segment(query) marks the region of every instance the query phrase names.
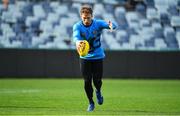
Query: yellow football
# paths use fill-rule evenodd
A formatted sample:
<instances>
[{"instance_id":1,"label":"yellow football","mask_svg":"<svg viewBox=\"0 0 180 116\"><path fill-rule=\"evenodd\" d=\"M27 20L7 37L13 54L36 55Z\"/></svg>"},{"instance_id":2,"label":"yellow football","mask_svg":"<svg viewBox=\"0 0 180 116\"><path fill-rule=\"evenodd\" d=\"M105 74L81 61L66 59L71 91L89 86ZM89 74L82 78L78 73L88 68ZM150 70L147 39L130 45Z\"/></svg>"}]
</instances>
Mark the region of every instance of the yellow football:
<instances>
[{"instance_id":1,"label":"yellow football","mask_svg":"<svg viewBox=\"0 0 180 116\"><path fill-rule=\"evenodd\" d=\"M86 56L88 54L90 46L89 45L88 41L84 40L81 40L77 42L76 45L78 53L80 56Z\"/></svg>"}]
</instances>

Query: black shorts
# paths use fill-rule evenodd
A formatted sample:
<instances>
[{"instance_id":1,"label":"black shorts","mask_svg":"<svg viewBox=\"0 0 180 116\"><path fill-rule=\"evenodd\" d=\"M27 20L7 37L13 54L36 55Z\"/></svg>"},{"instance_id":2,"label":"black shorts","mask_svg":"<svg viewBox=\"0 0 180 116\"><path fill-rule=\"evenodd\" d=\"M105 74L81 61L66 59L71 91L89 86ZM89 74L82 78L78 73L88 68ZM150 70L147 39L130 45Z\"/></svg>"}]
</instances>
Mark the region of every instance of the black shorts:
<instances>
[{"instance_id":1,"label":"black shorts","mask_svg":"<svg viewBox=\"0 0 180 116\"><path fill-rule=\"evenodd\" d=\"M101 79L103 74L103 59L94 60L90 60L80 59L80 66L81 72L84 78L91 78L96 77Z\"/></svg>"}]
</instances>

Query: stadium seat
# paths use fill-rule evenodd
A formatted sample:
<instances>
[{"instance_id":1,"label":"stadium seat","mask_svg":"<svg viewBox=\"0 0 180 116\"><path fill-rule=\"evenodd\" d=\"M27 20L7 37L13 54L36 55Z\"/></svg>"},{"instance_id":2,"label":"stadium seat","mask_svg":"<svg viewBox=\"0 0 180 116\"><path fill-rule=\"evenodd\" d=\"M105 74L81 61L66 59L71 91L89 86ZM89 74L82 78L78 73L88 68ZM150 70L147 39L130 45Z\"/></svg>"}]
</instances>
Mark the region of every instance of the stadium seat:
<instances>
[{"instance_id":1,"label":"stadium seat","mask_svg":"<svg viewBox=\"0 0 180 116\"><path fill-rule=\"evenodd\" d=\"M115 17L117 22L119 26L118 28L121 29L125 29L123 30L127 29L128 26L126 18L126 9L123 7L116 7L115 10Z\"/></svg>"},{"instance_id":2,"label":"stadium seat","mask_svg":"<svg viewBox=\"0 0 180 116\"><path fill-rule=\"evenodd\" d=\"M172 16L171 19L171 25L174 27L180 27L180 16Z\"/></svg>"},{"instance_id":3,"label":"stadium seat","mask_svg":"<svg viewBox=\"0 0 180 116\"><path fill-rule=\"evenodd\" d=\"M129 37L126 31L124 30L120 30L122 31L118 31L116 34L116 39L119 43L123 44L121 43L128 43L129 41Z\"/></svg>"},{"instance_id":4,"label":"stadium seat","mask_svg":"<svg viewBox=\"0 0 180 116\"><path fill-rule=\"evenodd\" d=\"M120 45L118 43L116 39L115 40L112 34L110 34L105 33L104 32L103 37L108 45L110 49L115 50L120 49Z\"/></svg>"},{"instance_id":5,"label":"stadium seat","mask_svg":"<svg viewBox=\"0 0 180 116\"><path fill-rule=\"evenodd\" d=\"M54 26L56 24L58 24L59 19L60 19L58 14L54 13L48 13L47 19L47 23L48 23Z\"/></svg>"},{"instance_id":6,"label":"stadium seat","mask_svg":"<svg viewBox=\"0 0 180 116\"><path fill-rule=\"evenodd\" d=\"M180 12L180 0L178 0L177 3L177 8Z\"/></svg>"},{"instance_id":7,"label":"stadium seat","mask_svg":"<svg viewBox=\"0 0 180 116\"><path fill-rule=\"evenodd\" d=\"M140 47L144 45L144 41L141 37L140 35L131 35L129 41L130 39L130 43L132 47L133 46L135 49L139 49L137 48Z\"/></svg>"},{"instance_id":8,"label":"stadium seat","mask_svg":"<svg viewBox=\"0 0 180 116\"><path fill-rule=\"evenodd\" d=\"M167 46L163 38L156 38L155 41L155 49L160 50L168 48L167 47Z\"/></svg>"},{"instance_id":9,"label":"stadium seat","mask_svg":"<svg viewBox=\"0 0 180 116\"><path fill-rule=\"evenodd\" d=\"M74 2L87 3L87 0L71 0ZM98 1L96 0L92 0L88 1L88 3L96 3Z\"/></svg>"},{"instance_id":10,"label":"stadium seat","mask_svg":"<svg viewBox=\"0 0 180 116\"><path fill-rule=\"evenodd\" d=\"M134 50L135 48L135 46L133 46L129 43L124 43L121 45L121 49L124 50Z\"/></svg>"},{"instance_id":11,"label":"stadium seat","mask_svg":"<svg viewBox=\"0 0 180 116\"><path fill-rule=\"evenodd\" d=\"M1 27L0 29L0 35L1 37L3 33L2 32Z\"/></svg>"},{"instance_id":12,"label":"stadium seat","mask_svg":"<svg viewBox=\"0 0 180 116\"><path fill-rule=\"evenodd\" d=\"M176 38L175 32L173 28L171 27L165 27L164 31L165 41L168 47L172 49L180 48L178 46L178 44Z\"/></svg>"},{"instance_id":13,"label":"stadium seat","mask_svg":"<svg viewBox=\"0 0 180 116\"><path fill-rule=\"evenodd\" d=\"M38 48L39 43L40 44L43 44L43 39L41 39L37 36L33 36L32 39L32 47L34 48Z\"/></svg>"},{"instance_id":14,"label":"stadium seat","mask_svg":"<svg viewBox=\"0 0 180 116\"><path fill-rule=\"evenodd\" d=\"M170 4L167 10L170 16L178 16L179 15L178 10L176 7L178 5Z\"/></svg>"},{"instance_id":15,"label":"stadium seat","mask_svg":"<svg viewBox=\"0 0 180 116\"><path fill-rule=\"evenodd\" d=\"M67 34L66 26L65 28L63 25L62 25L56 25L54 29L54 30L53 34L57 37L62 39L68 37L70 36Z\"/></svg>"},{"instance_id":16,"label":"stadium seat","mask_svg":"<svg viewBox=\"0 0 180 116\"><path fill-rule=\"evenodd\" d=\"M178 1L180 0L167 0L167 2L168 6L175 5L176 6Z\"/></svg>"},{"instance_id":17,"label":"stadium seat","mask_svg":"<svg viewBox=\"0 0 180 116\"><path fill-rule=\"evenodd\" d=\"M69 49L70 47L60 38L56 38L54 42L56 47L56 48L61 49Z\"/></svg>"},{"instance_id":18,"label":"stadium seat","mask_svg":"<svg viewBox=\"0 0 180 116\"><path fill-rule=\"evenodd\" d=\"M53 12L53 10L49 4L49 2L45 1L41 3L42 7L45 12L45 13L49 13Z\"/></svg>"},{"instance_id":19,"label":"stadium seat","mask_svg":"<svg viewBox=\"0 0 180 116\"><path fill-rule=\"evenodd\" d=\"M113 14L107 13L103 14L102 15L103 19L107 21L109 20L113 22L117 22L116 21Z\"/></svg>"},{"instance_id":20,"label":"stadium seat","mask_svg":"<svg viewBox=\"0 0 180 116\"><path fill-rule=\"evenodd\" d=\"M155 49L155 45L154 40L150 39L152 40L146 40L145 43L144 43L147 50L149 49L150 50L154 50Z\"/></svg>"},{"instance_id":21,"label":"stadium seat","mask_svg":"<svg viewBox=\"0 0 180 116\"><path fill-rule=\"evenodd\" d=\"M166 13L160 13L160 20L163 25L166 26L168 25L169 27L170 23L170 19L168 14Z\"/></svg>"},{"instance_id":22,"label":"stadium seat","mask_svg":"<svg viewBox=\"0 0 180 116\"><path fill-rule=\"evenodd\" d=\"M94 9L93 7L94 13L95 18L97 16L99 16L105 13L105 10L103 4L101 4L97 3L99 4L94 4Z\"/></svg>"},{"instance_id":23,"label":"stadium seat","mask_svg":"<svg viewBox=\"0 0 180 116\"><path fill-rule=\"evenodd\" d=\"M54 8L53 6L53 10L56 11L54 12L60 16L66 14L67 14L68 10L68 7L65 5L58 5L56 9L56 7Z\"/></svg>"},{"instance_id":24,"label":"stadium seat","mask_svg":"<svg viewBox=\"0 0 180 116\"><path fill-rule=\"evenodd\" d=\"M37 19L42 19L46 18L46 14L42 6L43 5L38 4L34 4L36 5L33 5L33 13L34 17L39 18Z\"/></svg>"},{"instance_id":25,"label":"stadium seat","mask_svg":"<svg viewBox=\"0 0 180 116\"><path fill-rule=\"evenodd\" d=\"M168 0L155 0L155 7L159 13L164 12L162 13L166 13L168 8Z\"/></svg>"},{"instance_id":26,"label":"stadium seat","mask_svg":"<svg viewBox=\"0 0 180 116\"><path fill-rule=\"evenodd\" d=\"M107 13L110 14L108 13L112 14L113 11L114 13L114 6L110 4L105 4L104 7L106 11L106 13Z\"/></svg>"},{"instance_id":27,"label":"stadium seat","mask_svg":"<svg viewBox=\"0 0 180 116\"><path fill-rule=\"evenodd\" d=\"M140 27L138 22L129 22L129 28L131 28L135 30L136 30L136 32L140 30Z\"/></svg>"},{"instance_id":28,"label":"stadium seat","mask_svg":"<svg viewBox=\"0 0 180 116\"><path fill-rule=\"evenodd\" d=\"M154 34L155 38L163 38L164 37L163 32L163 28L161 24L159 23L154 23L153 22L152 27Z\"/></svg>"},{"instance_id":29,"label":"stadium seat","mask_svg":"<svg viewBox=\"0 0 180 116\"><path fill-rule=\"evenodd\" d=\"M127 30L128 35L138 35L138 31L136 29L128 27Z\"/></svg>"},{"instance_id":30,"label":"stadium seat","mask_svg":"<svg viewBox=\"0 0 180 116\"><path fill-rule=\"evenodd\" d=\"M179 48L180 48L180 32L177 32L176 35L177 40Z\"/></svg>"},{"instance_id":31,"label":"stadium seat","mask_svg":"<svg viewBox=\"0 0 180 116\"><path fill-rule=\"evenodd\" d=\"M116 0L103 0L104 3L109 4L118 4L118 1Z\"/></svg>"},{"instance_id":32,"label":"stadium seat","mask_svg":"<svg viewBox=\"0 0 180 116\"><path fill-rule=\"evenodd\" d=\"M140 23L140 28L146 27L150 27L151 25L149 20L147 19L142 19L138 22Z\"/></svg>"},{"instance_id":33,"label":"stadium seat","mask_svg":"<svg viewBox=\"0 0 180 116\"><path fill-rule=\"evenodd\" d=\"M132 12L134 11L131 12L127 12L126 14L126 18L128 23L134 22L138 22L139 21L139 17L137 13L138 12Z\"/></svg>"},{"instance_id":34,"label":"stadium seat","mask_svg":"<svg viewBox=\"0 0 180 116\"><path fill-rule=\"evenodd\" d=\"M148 8L153 8L155 3L154 4L154 0L144 0L145 3Z\"/></svg>"},{"instance_id":35,"label":"stadium seat","mask_svg":"<svg viewBox=\"0 0 180 116\"><path fill-rule=\"evenodd\" d=\"M151 21L152 20L159 20L160 17L156 9L154 8L147 8L146 11L146 15L147 19Z\"/></svg>"},{"instance_id":36,"label":"stadium seat","mask_svg":"<svg viewBox=\"0 0 180 116\"><path fill-rule=\"evenodd\" d=\"M142 4L140 3L136 5L136 13L137 11L140 15L140 16L144 18L144 17L146 14L146 9L144 5L145 4Z\"/></svg>"},{"instance_id":37,"label":"stadium seat","mask_svg":"<svg viewBox=\"0 0 180 116\"><path fill-rule=\"evenodd\" d=\"M164 35L165 37L169 37L174 36L175 32L173 28L171 27L165 27L164 30Z\"/></svg>"},{"instance_id":38,"label":"stadium seat","mask_svg":"<svg viewBox=\"0 0 180 116\"><path fill-rule=\"evenodd\" d=\"M81 3L79 3L73 2L71 7L73 8L71 9L75 10L73 11L79 14L80 9L81 7Z\"/></svg>"},{"instance_id":39,"label":"stadium seat","mask_svg":"<svg viewBox=\"0 0 180 116\"><path fill-rule=\"evenodd\" d=\"M115 10L115 16L118 20L120 18L118 17L125 16L126 12L126 9L123 7L116 7Z\"/></svg>"}]
</instances>

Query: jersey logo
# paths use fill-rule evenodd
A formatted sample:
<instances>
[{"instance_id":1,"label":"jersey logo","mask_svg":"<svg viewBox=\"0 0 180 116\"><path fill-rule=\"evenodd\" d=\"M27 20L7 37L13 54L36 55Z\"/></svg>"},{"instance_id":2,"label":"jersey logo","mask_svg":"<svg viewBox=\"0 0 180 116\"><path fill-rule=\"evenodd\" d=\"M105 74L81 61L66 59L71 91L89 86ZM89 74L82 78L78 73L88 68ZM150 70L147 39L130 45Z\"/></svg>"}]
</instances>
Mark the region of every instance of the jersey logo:
<instances>
[{"instance_id":1,"label":"jersey logo","mask_svg":"<svg viewBox=\"0 0 180 116\"><path fill-rule=\"evenodd\" d=\"M81 36L85 38L86 37L86 33L81 33Z\"/></svg>"},{"instance_id":2,"label":"jersey logo","mask_svg":"<svg viewBox=\"0 0 180 116\"><path fill-rule=\"evenodd\" d=\"M93 34L96 35L97 33L96 29L95 31L94 29Z\"/></svg>"}]
</instances>

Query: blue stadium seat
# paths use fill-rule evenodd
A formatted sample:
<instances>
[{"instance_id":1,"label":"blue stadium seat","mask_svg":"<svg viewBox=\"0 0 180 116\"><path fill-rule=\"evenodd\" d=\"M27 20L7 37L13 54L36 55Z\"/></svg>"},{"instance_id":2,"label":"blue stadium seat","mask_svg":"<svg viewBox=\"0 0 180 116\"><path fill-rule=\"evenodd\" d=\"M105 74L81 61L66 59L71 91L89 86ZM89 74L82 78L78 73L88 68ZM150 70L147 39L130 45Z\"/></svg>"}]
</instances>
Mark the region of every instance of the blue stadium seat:
<instances>
[{"instance_id":1,"label":"blue stadium seat","mask_svg":"<svg viewBox=\"0 0 180 116\"><path fill-rule=\"evenodd\" d=\"M33 7L34 3L32 3L34 2L26 3L25 7L24 5L21 11L24 17L31 16L33 16Z\"/></svg>"},{"instance_id":2,"label":"blue stadium seat","mask_svg":"<svg viewBox=\"0 0 180 116\"><path fill-rule=\"evenodd\" d=\"M45 19L46 18L46 14L44 10L42 5L40 4L36 4L34 5L33 6L33 17L35 17L39 19Z\"/></svg>"},{"instance_id":3,"label":"blue stadium seat","mask_svg":"<svg viewBox=\"0 0 180 116\"><path fill-rule=\"evenodd\" d=\"M2 36L3 32L2 34L2 29L0 27L0 36Z\"/></svg>"},{"instance_id":4,"label":"blue stadium seat","mask_svg":"<svg viewBox=\"0 0 180 116\"><path fill-rule=\"evenodd\" d=\"M111 13L114 12L114 6L109 4L105 4L104 7L107 13Z\"/></svg>"},{"instance_id":5,"label":"blue stadium seat","mask_svg":"<svg viewBox=\"0 0 180 116\"><path fill-rule=\"evenodd\" d=\"M177 8L180 12L180 0L178 0L177 3Z\"/></svg>"},{"instance_id":6,"label":"blue stadium seat","mask_svg":"<svg viewBox=\"0 0 180 116\"><path fill-rule=\"evenodd\" d=\"M126 18L128 22L128 23L133 22L138 22L139 20L139 16L137 12L136 12L130 11L132 12L127 12L126 14Z\"/></svg>"},{"instance_id":7,"label":"blue stadium seat","mask_svg":"<svg viewBox=\"0 0 180 116\"><path fill-rule=\"evenodd\" d=\"M121 45L121 49L124 50L134 50L136 48L129 43L124 43Z\"/></svg>"},{"instance_id":8,"label":"blue stadium seat","mask_svg":"<svg viewBox=\"0 0 180 116\"><path fill-rule=\"evenodd\" d=\"M167 49L167 45L164 40L163 38L155 38L155 49L159 50L166 49Z\"/></svg>"},{"instance_id":9,"label":"blue stadium seat","mask_svg":"<svg viewBox=\"0 0 180 116\"><path fill-rule=\"evenodd\" d=\"M180 48L180 31L178 32L176 32L176 37L179 48Z\"/></svg>"},{"instance_id":10,"label":"blue stadium seat","mask_svg":"<svg viewBox=\"0 0 180 116\"><path fill-rule=\"evenodd\" d=\"M171 19L171 25L174 27L180 27L180 16L172 16Z\"/></svg>"},{"instance_id":11,"label":"blue stadium seat","mask_svg":"<svg viewBox=\"0 0 180 116\"><path fill-rule=\"evenodd\" d=\"M110 5L115 4L113 5L118 4L118 1L116 0L103 0L103 2L107 4L112 4ZM122 0L122 2L123 2L123 1Z\"/></svg>"},{"instance_id":12,"label":"blue stadium seat","mask_svg":"<svg viewBox=\"0 0 180 116\"><path fill-rule=\"evenodd\" d=\"M163 28L161 24L156 22L157 23L153 23L152 26L152 30L153 28L155 38L163 38L164 37L163 32Z\"/></svg>"},{"instance_id":13,"label":"blue stadium seat","mask_svg":"<svg viewBox=\"0 0 180 116\"><path fill-rule=\"evenodd\" d=\"M159 20L160 17L156 9L154 8L147 8L146 11L146 15L147 19L151 21L154 20Z\"/></svg>"},{"instance_id":14,"label":"blue stadium seat","mask_svg":"<svg viewBox=\"0 0 180 116\"><path fill-rule=\"evenodd\" d=\"M132 28L128 27L127 30L128 35L138 35L137 29L136 31L134 28Z\"/></svg>"},{"instance_id":15,"label":"blue stadium seat","mask_svg":"<svg viewBox=\"0 0 180 116\"><path fill-rule=\"evenodd\" d=\"M74 12L79 13L81 7L81 3L79 3L73 2L71 8L74 9Z\"/></svg>"},{"instance_id":16,"label":"blue stadium seat","mask_svg":"<svg viewBox=\"0 0 180 116\"><path fill-rule=\"evenodd\" d=\"M23 32L21 26L18 24L14 24L12 28L15 33L18 34Z\"/></svg>"},{"instance_id":17,"label":"blue stadium seat","mask_svg":"<svg viewBox=\"0 0 180 116\"><path fill-rule=\"evenodd\" d=\"M154 48L155 44L153 39L149 39L151 40L145 40L145 44L144 42L145 46L145 47L150 48Z\"/></svg>"},{"instance_id":18,"label":"blue stadium seat","mask_svg":"<svg viewBox=\"0 0 180 116\"><path fill-rule=\"evenodd\" d=\"M168 5L168 0L155 0L155 7L158 11L159 13L163 12L164 13L165 12L166 14L168 7L169 3Z\"/></svg>"},{"instance_id":19,"label":"blue stadium seat","mask_svg":"<svg viewBox=\"0 0 180 116\"><path fill-rule=\"evenodd\" d=\"M173 16L178 16L179 15L178 11L176 7L178 5L171 4L167 10L170 15Z\"/></svg>"},{"instance_id":20,"label":"blue stadium seat","mask_svg":"<svg viewBox=\"0 0 180 116\"><path fill-rule=\"evenodd\" d=\"M127 29L128 26L126 18L126 9L123 7L116 7L115 12L115 17L119 26L118 28L121 29L125 29L123 30Z\"/></svg>"},{"instance_id":21,"label":"blue stadium seat","mask_svg":"<svg viewBox=\"0 0 180 116\"><path fill-rule=\"evenodd\" d=\"M141 28L146 27L150 27L151 25L149 20L147 19L141 19L139 22Z\"/></svg>"},{"instance_id":22,"label":"blue stadium seat","mask_svg":"<svg viewBox=\"0 0 180 116\"><path fill-rule=\"evenodd\" d=\"M47 18L46 18L48 23L52 24L53 26L53 27L57 24L59 23L59 19L60 19L59 15L55 13L48 13Z\"/></svg>"},{"instance_id":23,"label":"blue stadium seat","mask_svg":"<svg viewBox=\"0 0 180 116\"><path fill-rule=\"evenodd\" d=\"M71 0L74 2L87 3L91 4L92 3L97 3L97 0L92 0L87 2L87 0Z\"/></svg>"},{"instance_id":24,"label":"blue stadium seat","mask_svg":"<svg viewBox=\"0 0 180 116\"><path fill-rule=\"evenodd\" d=\"M153 8L155 3L154 4L154 0L144 0L145 3L147 7Z\"/></svg>"},{"instance_id":25,"label":"blue stadium seat","mask_svg":"<svg viewBox=\"0 0 180 116\"><path fill-rule=\"evenodd\" d=\"M161 13L160 16L160 20L163 25L165 26L169 25L168 26L170 25L170 21L169 17L167 13Z\"/></svg>"},{"instance_id":26,"label":"blue stadium seat","mask_svg":"<svg viewBox=\"0 0 180 116\"><path fill-rule=\"evenodd\" d=\"M53 9L52 9L47 1L45 1L41 3L43 9L46 13L50 13L53 12Z\"/></svg>"},{"instance_id":27,"label":"blue stadium seat","mask_svg":"<svg viewBox=\"0 0 180 116\"><path fill-rule=\"evenodd\" d=\"M175 35L176 37L174 29L171 27L165 27L164 31L165 41L168 47L174 49L179 48L177 41Z\"/></svg>"},{"instance_id":28,"label":"blue stadium seat","mask_svg":"<svg viewBox=\"0 0 180 116\"><path fill-rule=\"evenodd\" d=\"M94 9L94 14L95 18L96 16L100 16L105 13L106 10L105 9L103 5L104 4L97 3L99 4L94 4L93 11Z\"/></svg>"},{"instance_id":29,"label":"blue stadium seat","mask_svg":"<svg viewBox=\"0 0 180 116\"><path fill-rule=\"evenodd\" d=\"M133 46L134 49L139 49L144 46L144 41L141 37L140 35L131 35L129 39L129 42L131 46Z\"/></svg>"},{"instance_id":30,"label":"blue stadium seat","mask_svg":"<svg viewBox=\"0 0 180 116\"><path fill-rule=\"evenodd\" d=\"M140 3L136 5L136 13L137 11L140 15L140 16L144 18L146 14L146 9L144 5Z\"/></svg>"},{"instance_id":31,"label":"blue stadium seat","mask_svg":"<svg viewBox=\"0 0 180 116\"><path fill-rule=\"evenodd\" d=\"M56 9L56 7L52 9L54 10L54 12L60 16L62 15L66 15L68 11L68 7L67 6L63 4L64 5L58 5Z\"/></svg>"},{"instance_id":32,"label":"blue stadium seat","mask_svg":"<svg viewBox=\"0 0 180 116\"><path fill-rule=\"evenodd\" d=\"M116 39L120 44L124 43L128 43L129 42L129 38L128 34L125 30L121 30L117 32L116 33Z\"/></svg>"}]
</instances>

